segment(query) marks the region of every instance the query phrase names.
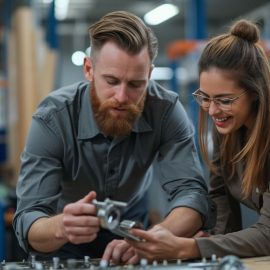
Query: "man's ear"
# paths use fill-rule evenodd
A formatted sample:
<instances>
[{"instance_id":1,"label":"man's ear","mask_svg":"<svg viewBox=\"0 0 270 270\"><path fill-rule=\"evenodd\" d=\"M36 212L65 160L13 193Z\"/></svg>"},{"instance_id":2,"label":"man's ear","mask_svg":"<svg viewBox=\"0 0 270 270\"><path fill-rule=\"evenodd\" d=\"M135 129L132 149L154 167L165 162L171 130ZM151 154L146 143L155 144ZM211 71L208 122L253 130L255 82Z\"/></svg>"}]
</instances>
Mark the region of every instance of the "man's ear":
<instances>
[{"instance_id":1,"label":"man's ear","mask_svg":"<svg viewBox=\"0 0 270 270\"><path fill-rule=\"evenodd\" d=\"M85 57L84 60L83 69L85 78L89 81L91 82L93 79L93 66L92 61L90 57Z\"/></svg>"}]
</instances>

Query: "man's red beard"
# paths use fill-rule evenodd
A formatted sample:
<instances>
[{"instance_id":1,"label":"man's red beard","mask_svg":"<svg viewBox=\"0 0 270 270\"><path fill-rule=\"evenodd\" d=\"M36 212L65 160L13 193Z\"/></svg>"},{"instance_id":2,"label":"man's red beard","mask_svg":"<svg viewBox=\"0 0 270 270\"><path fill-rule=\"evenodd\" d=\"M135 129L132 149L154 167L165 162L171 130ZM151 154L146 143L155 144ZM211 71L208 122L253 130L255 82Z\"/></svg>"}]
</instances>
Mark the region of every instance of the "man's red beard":
<instances>
[{"instance_id":1,"label":"man's red beard","mask_svg":"<svg viewBox=\"0 0 270 270\"><path fill-rule=\"evenodd\" d=\"M117 137L125 136L130 134L135 121L141 114L144 108L145 95L141 98L138 104L122 104L115 100L106 100L105 102L101 103L97 95L94 80L91 84L91 88L90 92L92 103L92 107L97 124L101 130L106 136ZM126 111L125 115L124 113L120 115L113 114L110 110L116 108Z\"/></svg>"}]
</instances>

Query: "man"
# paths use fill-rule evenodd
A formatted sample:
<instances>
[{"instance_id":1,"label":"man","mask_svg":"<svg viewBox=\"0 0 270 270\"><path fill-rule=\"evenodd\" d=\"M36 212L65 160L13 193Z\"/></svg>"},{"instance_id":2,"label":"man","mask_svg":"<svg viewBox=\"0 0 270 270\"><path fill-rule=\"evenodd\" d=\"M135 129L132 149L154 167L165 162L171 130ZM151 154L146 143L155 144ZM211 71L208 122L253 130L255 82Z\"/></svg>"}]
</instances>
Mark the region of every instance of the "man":
<instances>
[{"instance_id":1,"label":"man","mask_svg":"<svg viewBox=\"0 0 270 270\"><path fill-rule=\"evenodd\" d=\"M127 202L128 206L123 213L122 218L145 222L147 217L146 193L153 176L153 170L157 170L155 175L167 195L167 199L170 203L167 218L159 224L177 235L192 236L198 229L213 225L214 208L207 196L207 188L203 180L193 139L193 129L176 95L149 81L158 47L156 38L151 30L145 26L141 19L131 13L119 11L107 14L90 28L91 54L84 62L84 74L88 82L81 82L52 92L39 106L34 116L25 148L22 154L20 175L17 187L18 205L14 221L14 227L20 244L26 251L45 256L75 257L79 258L88 255L92 257L101 257L108 242L117 237L104 230L100 230L100 223L96 213L96 207L92 203L92 199L103 200L107 198ZM106 252L106 258L115 256L124 243L120 241L110 245Z\"/></svg>"}]
</instances>

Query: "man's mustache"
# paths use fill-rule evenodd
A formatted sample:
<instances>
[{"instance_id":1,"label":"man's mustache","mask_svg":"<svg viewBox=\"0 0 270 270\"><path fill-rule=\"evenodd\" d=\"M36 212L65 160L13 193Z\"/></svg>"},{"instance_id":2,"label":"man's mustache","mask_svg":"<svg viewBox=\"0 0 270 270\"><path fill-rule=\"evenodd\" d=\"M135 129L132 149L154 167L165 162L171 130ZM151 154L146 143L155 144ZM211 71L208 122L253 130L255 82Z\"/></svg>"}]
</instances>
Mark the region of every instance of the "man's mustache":
<instances>
[{"instance_id":1,"label":"man's mustache","mask_svg":"<svg viewBox=\"0 0 270 270\"><path fill-rule=\"evenodd\" d=\"M109 100L111 101L106 101L100 105L99 111L103 111L102 110L111 108L115 109L131 111L135 109L136 111L137 107L136 104L125 104L121 103L116 100Z\"/></svg>"}]
</instances>

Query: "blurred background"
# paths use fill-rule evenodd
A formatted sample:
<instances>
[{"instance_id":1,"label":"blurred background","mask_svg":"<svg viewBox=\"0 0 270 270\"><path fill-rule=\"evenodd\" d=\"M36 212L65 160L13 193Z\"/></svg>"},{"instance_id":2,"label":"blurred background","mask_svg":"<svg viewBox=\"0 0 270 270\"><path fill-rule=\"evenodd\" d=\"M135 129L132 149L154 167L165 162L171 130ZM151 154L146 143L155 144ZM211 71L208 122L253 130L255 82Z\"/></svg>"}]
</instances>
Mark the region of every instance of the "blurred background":
<instances>
[{"instance_id":1,"label":"blurred background","mask_svg":"<svg viewBox=\"0 0 270 270\"><path fill-rule=\"evenodd\" d=\"M155 67L152 78L171 90L177 92L195 126L197 122L197 106L192 100L191 93L198 87L197 62L201 51L207 39L228 29L233 21L240 18L246 18L257 22L261 30L262 43L269 56L270 44L268 40L270 36L270 1L262 0L173 0L57 0L27 0L0 0L0 238L0 260L19 260L25 256L18 246L12 230L11 222L16 205L15 190L19 165L19 157L22 150L32 114L40 101L51 91L59 87L84 79L82 69L82 61L89 51L88 27L106 13L115 10L124 10L132 12L141 17L153 30L159 39L159 54L155 62ZM166 203L161 200L156 201L153 197L157 198L156 193L161 191L154 184L151 189L155 196L149 194L153 222L157 222L163 215L166 209ZM247 226L256 221L257 217L251 214L243 206L244 216L244 225Z\"/></svg>"}]
</instances>

